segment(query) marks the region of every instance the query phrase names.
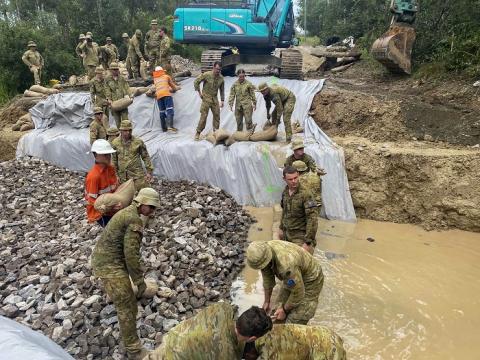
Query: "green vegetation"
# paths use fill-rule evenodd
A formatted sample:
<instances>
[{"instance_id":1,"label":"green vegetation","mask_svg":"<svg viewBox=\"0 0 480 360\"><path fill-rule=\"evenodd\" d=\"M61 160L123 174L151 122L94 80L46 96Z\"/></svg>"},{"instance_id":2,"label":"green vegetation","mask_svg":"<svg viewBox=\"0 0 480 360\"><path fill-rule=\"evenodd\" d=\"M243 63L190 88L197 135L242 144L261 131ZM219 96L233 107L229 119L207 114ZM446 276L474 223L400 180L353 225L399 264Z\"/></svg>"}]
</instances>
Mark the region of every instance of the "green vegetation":
<instances>
[{"instance_id":1,"label":"green vegetation","mask_svg":"<svg viewBox=\"0 0 480 360\"><path fill-rule=\"evenodd\" d=\"M451 72L473 77L480 75L480 7L479 1L463 0L419 0L420 9L416 20L417 38L414 48L414 63L418 71L425 67L424 71L431 75L435 72ZM307 0L307 33L311 36L317 36L323 44L327 38L335 35L344 38L353 35L360 46L369 49L374 40L388 29L391 18L389 10L390 0ZM299 25L303 27L304 1L300 0L299 4L300 8L300 16L297 20Z\"/></svg>"}]
</instances>

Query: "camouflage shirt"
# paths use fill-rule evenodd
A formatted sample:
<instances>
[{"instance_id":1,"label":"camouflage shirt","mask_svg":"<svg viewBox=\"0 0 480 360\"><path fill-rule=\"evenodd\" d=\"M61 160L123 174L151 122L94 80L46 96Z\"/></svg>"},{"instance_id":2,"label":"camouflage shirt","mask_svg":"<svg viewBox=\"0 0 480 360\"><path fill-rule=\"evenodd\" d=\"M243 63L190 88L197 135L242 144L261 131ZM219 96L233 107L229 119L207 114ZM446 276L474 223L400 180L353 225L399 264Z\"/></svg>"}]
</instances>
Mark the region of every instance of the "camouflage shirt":
<instances>
[{"instance_id":1,"label":"camouflage shirt","mask_svg":"<svg viewBox=\"0 0 480 360\"><path fill-rule=\"evenodd\" d=\"M315 160L309 155L305 153L304 153L302 157L298 159L295 158L293 154L288 157L287 158L285 162L285 166L293 166L293 162L297 161L301 161L305 163L307 166L308 170L312 172L316 172L317 168Z\"/></svg>"},{"instance_id":2,"label":"camouflage shirt","mask_svg":"<svg viewBox=\"0 0 480 360\"><path fill-rule=\"evenodd\" d=\"M35 66L39 67L39 66L43 67L44 65L44 60L42 56L38 51L28 50L22 55L22 60L28 67Z\"/></svg>"},{"instance_id":3,"label":"camouflage shirt","mask_svg":"<svg viewBox=\"0 0 480 360\"><path fill-rule=\"evenodd\" d=\"M321 179L319 175L315 172L308 171L300 175L300 182L305 188L311 192L314 198L318 208L322 205L321 188Z\"/></svg>"},{"instance_id":4,"label":"camouflage shirt","mask_svg":"<svg viewBox=\"0 0 480 360\"><path fill-rule=\"evenodd\" d=\"M245 107L251 107L252 105L256 105L255 88L252 83L247 80L243 82L237 80L232 86L230 90L229 101L229 106L233 107L236 98L236 106L241 105Z\"/></svg>"},{"instance_id":5,"label":"camouflage shirt","mask_svg":"<svg viewBox=\"0 0 480 360\"><path fill-rule=\"evenodd\" d=\"M216 100L218 91L220 91L220 97L223 102L225 98L224 83L224 79L222 75L214 76L213 71L209 71L204 73L197 77L194 83L194 87L195 91L200 91L200 84L203 83L202 94L204 100Z\"/></svg>"},{"instance_id":6,"label":"camouflage shirt","mask_svg":"<svg viewBox=\"0 0 480 360\"><path fill-rule=\"evenodd\" d=\"M122 183L129 179L139 179L145 177L145 171L143 165L144 163L147 172L151 173L153 172L153 168L149 154L143 141L139 138L132 136L131 140L125 143L120 136L112 140L112 147L117 151L112 157L112 161L118 176Z\"/></svg>"},{"instance_id":7,"label":"camouflage shirt","mask_svg":"<svg viewBox=\"0 0 480 360\"><path fill-rule=\"evenodd\" d=\"M95 77L89 82L91 98L92 98L92 103L94 103L96 107L97 106L101 107L106 105L106 98L107 100L106 91L106 83L104 79L100 80Z\"/></svg>"},{"instance_id":8,"label":"camouflage shirt","mask_svg":"<svg viewBox=\"0 0 480 360\"><path fill-rule=\"evenodd\" d=\"M277 85L272 85L268 94L264 97L266 105L267 111L270 112L271 105L272 101L278 114L282 114L284 105L288 99L295 99L295 95L289 90L284 87Z\"/></svg>"},{"instance_id":9,"label":"camouflage shirt","mask_svg":"<svg viewBox=\"0 0 480 360\"><path fill-rule=\"evenodd\" d=\"M228 360L241 359L243 354L244 343L239 343L235 331L235 316L236 312L233 306L227 303L220 302L209 306L201 311L196 316L184 321L169 331L164 337L161 348L146 358L150 360L156 359L169 360Z\"/></svg>"},{"instance_id":10,"label":"camouflage shirt","mask_svg":"<svg viewBox=\"0 0 480 360\"><path fill-rule=\"evenodd\" d=\"M272 240L267 242L272 251L272 265L266 268L262 269L263 289L273 289L275 286L275 277L281 280L284 288L290 291L288 298L284 304L293 307L298 306L304 298L305 294L305 285L318 279L319 275L323 277L322 269L318 261L309 253L299 246L282 240Z\"/></svg>"},{"instance_id":11,"label":"camouflage shirt","mask_svg":"<svg viewBox=\"0 0 480 360\"><path fill-rule=\"evenodd\" d=\"M113 61L117 61L119 58L119 51L116 45L112 43L113 44L105 44L104 46L108 51L109 49L109 53L113 55L112 56L111 60Z\"/></svg>"},{"instance_id":12,"label":"camouflage shirt","mask_svg":"<svg viewBox=\"0 0 480 360\"><path fill-rule=\"evenodd\" d=\"M106 130L102 123L100 121L100 123L95 119L91 122L90 127L90 144L93 144L94 141L98 139L106 139L107 137Z\"/></svg>"},{"instance_id":13,"label":"camouflage shirt","mask_svg":"<svg viewBox=\"0 0 480 360\"><path fill-rule=\"evenodd\" d=\"M141 264L140 248L141 244L143 228L143 224L137 209L138 204L134 201L132 204L116 213L109 222L103 232L94 249L92 256L92 266L95 276L107 278L129 275L135 285L143 283L143 270Z\"/></svg>"},{"instance_id":14,"label":"camouflage shirt","mask_svg":"<svg viewBox=\"0 0 480 360\"><path fill-rule=\"evenodd\" d=\"M289 359L302 360L346 360L346 353L343 346L343 341L334 331L322 326L310 326L294 324L280 324L274 326L272 330L264 336L255 341L255 346L259 356L256 360L285 360Z\"/></svg>"},{"instance_id":15,"label":"camouflage shirt","mask_svg":"<svg viewBox=\"0 0 480 360\"><path fill-rule=\"evenodd\" d=\"M304 185L299 184L295 192L291 195L289 194L288 185L284 190L281 201L282 213L280 229L284 232L285 240L297 243L310 241L314 247L316 243L315 239L318 225L317 212L317 205L311 192L304 186Z\"/></svg>"},{"instance_id":16,"label":"camouflage shirt","mask_svg":"<svg viewBox=\"0 0 480 360\"><path fill-rule=\"evenodd\" d=\"M129 86L127 82L123 76L119 75L116 79L112 76L108 76L105 81L105 95L108 100L115 101L121 99L130 94L129 90Z\"/></svg>"},{"instance_id":17,"label":"camouflage shirt","mask_svg":"<svg viewBox=\"0 0 480 360\"><path fill-rule=\"evenodd\" d=\"M160 46L160 61L170 60L171 44L171 39L166 35L164 35L161 41Z\"/></svg>"},{"instance_id":18,"label":"camouflage shirt","mask_svg":"<svg viewBox=\"0 0 480 360\"><path fill-rule=\"evenodd\" d=\"M98 66L99 62L99 47L93 44L91 46L87 45L87 42L85 42L79 46L80 49L84 55L83 62L84 66Z\"/></svg>"},{"instance_id":19,"label":"camouflage shirt","mask_svg":"<svg viewBox=\"0 0 480 360\"><path fill-rule=\"evenodd\" d=\"M156 48L160 46L161 39L160 34L158 29L154 30L150 29L145 35L145 48L148 49L152 49Z\"/></svg>"},{"instance_id":20,"label":"camouflage shirt","mask_svg":"<svg viewBox=\"0 0 480 360\"><path fill-rule=\"evenodd\" d=\"M128 57L133 58L137 56L140 58L143 58L143 56L140 49L140 43L141 43L140 39L138 39L136 35L133 35L129 42L128 51Z\"/></svg>"}]
</instances>

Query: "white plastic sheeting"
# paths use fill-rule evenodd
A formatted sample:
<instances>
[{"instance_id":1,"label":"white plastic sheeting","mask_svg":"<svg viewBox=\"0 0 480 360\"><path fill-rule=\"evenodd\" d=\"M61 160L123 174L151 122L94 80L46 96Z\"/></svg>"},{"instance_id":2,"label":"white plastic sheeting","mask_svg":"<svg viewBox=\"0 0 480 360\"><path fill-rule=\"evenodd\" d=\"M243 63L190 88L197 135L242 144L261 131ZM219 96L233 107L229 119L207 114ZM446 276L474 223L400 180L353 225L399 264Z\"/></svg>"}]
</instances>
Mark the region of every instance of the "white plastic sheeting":
<instances>
[{"instance_id":1,"label":"white plastic sheeting","mask_svg":"<svg viewBox=\"0 0 480 360\"><path fill-rule=\"evenodd\" d=\"M175 125L180 131L176 135L161 132L158 108L154 100L143 95L134 99L133 104L129 108L129 117L134 125L133 133L143 139L151 156L156 175L172 180L188 179L220 187L232 195L241 205L270 206L279 202L285 184L282 179L281 168L287 154L291 153L289 146L279 142L238 142L229 147L215 146L206 141L195 142L193 138L199 117L200 98L193 88L193 78L181 82L182 90L174 94L175 110ZM298 81L273 78L248 78L255 85L264 82L281 84L294 92L298 98L291 121L298 121L306 126L308 143L305 151L312 155L327 172L323 179L324 212L327 218L354 221L355 217L344 166L343 153L315 124L308 114L314 96L323 86L323 80ZM41 158L51 163L74 170L88 171L93 163L93 158L88 152L90 147L87 129L78 129L61 121L56 121L55 127L47 129L37 129L22 137L17 148L17 157L28 155ZM228 107L228 92L235 79L225 77L225 88L226 92L225 105L221 111L221 127L233 133L236 129L236 122L233 114ZM259 131L266 120L265 103L261 94L257 93L257 109L254 113L254 120ZM31 112L36 124L50 121L48 115L42 112L42 104L38 104ZM70 100L75 104L85 101L85 106L91 106L85 99L87 93L79 93ZM204 134L211 130L211 115L210 113ZM92 110L77 110L79 117ZM284 140L283 125L281 125L279 138ZM52 101L51 97L46 101Z\"/></svg>"},{"instance_id":2,"label":"white plastic sheeting","mask_svg":"<svg viewBox=\"0 0 480 360\"><path fill-rule=\"evenodd\" d=\"M7 318L0 316L0 359L11 360L24 360L28 359L43 360L72 360L75 359L51 340L40 333L32 330L27 327Z\"/></svg>"}]
</instances>

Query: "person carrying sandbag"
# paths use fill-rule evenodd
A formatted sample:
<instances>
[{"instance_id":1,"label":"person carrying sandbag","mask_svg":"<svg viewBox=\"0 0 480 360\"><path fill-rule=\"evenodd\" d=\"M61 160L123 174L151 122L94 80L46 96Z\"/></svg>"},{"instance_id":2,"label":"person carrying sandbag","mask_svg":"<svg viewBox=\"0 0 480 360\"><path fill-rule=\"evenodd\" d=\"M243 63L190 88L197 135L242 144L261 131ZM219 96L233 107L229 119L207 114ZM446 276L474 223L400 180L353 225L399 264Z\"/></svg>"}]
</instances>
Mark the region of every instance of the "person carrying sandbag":
<instances>
[{"instance_id":1,"label":"person carrying sandbag","mask_svg":"<svg viewBox=\"0 0 480 360\"><path fill-rule=\"evenodd\" d=\"M116 212L122 208L121 204L113 208L112 212L107 214L103 214L94 208L94 204L100 195L114 192L118 186L119 182L116 173L115 169L111 164L111 157L115 152L115 151L107 140L99 139L92 144L91 151L95 159L95 164L88 173L85 182L85 200L88 202L86 207L88 220L90 222L98 222L100 226L105 227L115 212Z\"/></svg>"},{"instance_id":2,"label":"person carrying sandbag","mask_svg":"<svg viewBox=\"0 0 480 360\"><path fill-rule=\"evenodd\" d=\"M128 106L123 109L117 109L112 107L112 103L116 101L124 99L129 101L130 97L130 93L129 86L126 80L120 73L118 63L112 63L110 67L111 72L111 76L108 77L105 82L105 93L108 103L111 108L111 112L115 120L118 129L122 120L128 120Z\"/></svg>"}]
</instances>

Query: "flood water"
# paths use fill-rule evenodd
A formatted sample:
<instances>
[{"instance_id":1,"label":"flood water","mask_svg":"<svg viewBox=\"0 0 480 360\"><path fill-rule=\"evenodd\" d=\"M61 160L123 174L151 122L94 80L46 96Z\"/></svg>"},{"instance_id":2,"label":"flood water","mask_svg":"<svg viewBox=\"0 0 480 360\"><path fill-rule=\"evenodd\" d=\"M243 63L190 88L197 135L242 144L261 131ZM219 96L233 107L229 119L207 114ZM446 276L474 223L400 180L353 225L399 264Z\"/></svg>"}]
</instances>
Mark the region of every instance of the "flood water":
<instances>
[{"instance_id":1,"label":"flood water","mask_svg":"<svg viewBox=\"0 0 480 360\"><path fill-rule=\"evenodd\" d=\"M341 335L344 340L349 359L480 359L480 234L459 231L427 232L418 227L362 220L355 224L320 220L315 255L321 263L326 278L316 315L309 323L328 326ZM233 291L234 300L242 310L263 303L263 294L260 273L247 268L234 284ZM248 209L258 221L250 230L250 240L255 241L265 241L272 237L273 210L269 209Z\"/></svg>"}]
</instances>

